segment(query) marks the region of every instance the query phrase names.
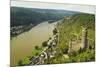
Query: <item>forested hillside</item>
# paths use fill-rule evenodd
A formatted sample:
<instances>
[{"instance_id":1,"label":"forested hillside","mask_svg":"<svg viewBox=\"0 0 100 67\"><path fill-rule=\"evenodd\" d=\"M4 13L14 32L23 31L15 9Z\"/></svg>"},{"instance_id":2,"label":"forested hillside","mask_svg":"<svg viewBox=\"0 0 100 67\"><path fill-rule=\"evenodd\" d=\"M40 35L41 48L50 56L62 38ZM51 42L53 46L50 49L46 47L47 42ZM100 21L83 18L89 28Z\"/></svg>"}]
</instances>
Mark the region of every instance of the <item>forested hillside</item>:
<instances>
[{"instance_id":1,"label":"forested hillside","mask_svg":"<svg viewBox=\"0 0 100 67\"><path fill-rule=\"evenodd\" d=\"M76 12L67 11L63 10L59 10L47 9L41 9L31 8L17 7L11 7L11 26L25 25L26 25L31 23L35 25L41 22L51 20L57 20L61 19L65 16L68 16L73 14Z\"/></svg>"}]
</instances>

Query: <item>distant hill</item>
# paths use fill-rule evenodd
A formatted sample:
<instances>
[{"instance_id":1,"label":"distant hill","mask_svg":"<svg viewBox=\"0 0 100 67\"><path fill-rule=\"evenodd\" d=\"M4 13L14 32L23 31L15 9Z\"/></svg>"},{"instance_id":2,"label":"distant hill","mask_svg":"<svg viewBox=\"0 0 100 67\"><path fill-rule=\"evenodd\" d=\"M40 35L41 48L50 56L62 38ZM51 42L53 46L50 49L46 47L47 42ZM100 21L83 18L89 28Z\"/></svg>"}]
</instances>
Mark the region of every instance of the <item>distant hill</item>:
<instances>
[{"instance_id":1,"label":"distant hill","mask_svg":"<svg viewBox=\"0 0 100 67\"><path fill-rule=\"evenodd\" d=\"M68 16L76 13L78 12L67 11L63 10L59 10L47 9L42 9L30 8L16 7L11 7L11 26L27 25L28 24L33 23L31 24L37 25L39 23L43 21L53 20L53 21L61 19L65 16Z\"/></svg>"}]
</instances>

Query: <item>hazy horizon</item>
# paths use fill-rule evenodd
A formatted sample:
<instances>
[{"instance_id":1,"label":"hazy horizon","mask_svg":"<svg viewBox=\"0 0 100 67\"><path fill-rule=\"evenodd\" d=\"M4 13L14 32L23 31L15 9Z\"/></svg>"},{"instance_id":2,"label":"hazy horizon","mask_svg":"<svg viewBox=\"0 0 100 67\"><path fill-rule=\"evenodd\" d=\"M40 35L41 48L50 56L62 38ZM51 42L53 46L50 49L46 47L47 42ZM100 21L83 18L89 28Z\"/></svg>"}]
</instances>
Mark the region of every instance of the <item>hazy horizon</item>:
<instances>
[{"instance_id":1,"label":"hazy horizon","mask_svg":"<svg viewBox=\"0 0 100 67\"><path fill-rule=\"evenodd\" d=\"M11 7L18 7L31 8L44 9L49 9L62 10L70 11L81 12L93 14L95 14L95 6L93 5L85 5L71 4L66 4L52 3L39 2L33 1L17 1L13 0L12 2L11 0Z\"/></svg>"}]
</instances>

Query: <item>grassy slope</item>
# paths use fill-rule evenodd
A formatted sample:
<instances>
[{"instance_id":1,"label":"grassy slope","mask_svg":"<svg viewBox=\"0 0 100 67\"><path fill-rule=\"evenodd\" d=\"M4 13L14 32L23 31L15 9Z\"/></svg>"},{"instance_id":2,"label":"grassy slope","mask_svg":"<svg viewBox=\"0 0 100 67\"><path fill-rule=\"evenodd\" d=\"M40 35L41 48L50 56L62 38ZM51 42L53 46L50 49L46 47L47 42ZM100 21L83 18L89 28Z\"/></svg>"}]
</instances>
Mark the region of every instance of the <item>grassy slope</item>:
<instances>
[{"instance_id":1,"label":"grassy slope","mask_svg":"<svg viewBox=\"0 0 100 67\"><path fill-rule=\"evenodd\" d=\"M91 45L92 45L95 39L95 19L94 15L86 14L77 14L73 16L72 15L71 19L67 20L66 17L59 26L58 24L58 28L60 33L60 45L59 46L63 48L60 49L63 49L67 47L62 47L64 45L68 46L68 44L71 38L72 39L74 36L75 35L77 35L79 39L80 39L82 35L81 36L82 32L81 33L83 25L84 27L88 27L88 35L89 43L91 43Z\"/></svg>"},{"instance_id":2,"label":"grassy slope","mask_svg":"<svg viewBox=\"0 0 100 67\"><path fill-rule=\"evenodd\" d=\"M60 57L56 57L53 61L52 63L64 63L69 62L67 63L72 62L79 62L90 61L94 61L95 59L95 46L94 48L95 45L95 15L87 14L75 14L77 15L73 15L69 20L65 18L62 20L62 23L58 24L58 28L60 33L59 37L60 39L59 46L58 47L62 54ZM63 54L67 53L68 49L68 45L70 40L71 39L75 38L73 37L77 35L79 40L80 38L81 40L82 32L82 27L87 27L88 29L88 44L90 48L90 49L87 49L87 50L77 54L73 56L69 56L71 57L69 59L65 59L63 56ZM60 60L60 62L56 61L59 60L57 58L61 59ZM91 49L92 46L93 48ZM62 57L64 58L59 58Z\"/></svg>"}]
</instances>

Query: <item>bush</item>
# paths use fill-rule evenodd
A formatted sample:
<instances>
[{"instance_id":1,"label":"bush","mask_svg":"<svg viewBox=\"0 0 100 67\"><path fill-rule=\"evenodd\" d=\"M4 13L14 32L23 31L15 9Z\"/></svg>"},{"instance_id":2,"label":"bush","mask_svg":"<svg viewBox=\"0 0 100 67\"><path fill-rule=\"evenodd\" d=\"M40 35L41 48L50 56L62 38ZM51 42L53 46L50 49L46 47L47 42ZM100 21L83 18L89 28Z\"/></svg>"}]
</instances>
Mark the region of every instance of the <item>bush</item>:
<instances>
[{"instance_id":1,"label":"bush","mask_svg":"<svg viewBox=\"0 0 100 67\"><path fill-rule=\"evenodd\" d=\"M57 32L57 29L55 28L53 31L54 36Z\"/></svg>"},{"instance_id":2,"label":"bush","mask_svg":"<svg viewBox=\"0 0 100 67\"><path fill-rule=\"evenodd\" d=\"M66 48L63 50L63 54L68 54L68 48Z\"/></svg>"},{"instance_id":3,"label":"bush","mask_svg":"<svg viewBox=\"0 0 100 67\"><path fill-rule=\"evenodd\" d=\"M27 57L25 57L22 61L23 66L24 65L28 65L30 62L29 58Z\"/></svg>"},{"instance_id":4,"label":"bush","mask_svg":"<svg viewBox=\"0 0 100 67\"><path fill-rule=\"evenodd\" d=\"M27 57L23 58L25 59L19 61L18 64L20 66L24 66L29 64L30 62L29 58Z\"/></svg>"},{"instance_id":5,"label":"bush","mask_svg":"<svg viewBox=\"0 0 100 67\"><path fill-rule=\"evenodd\" d=\"M39 50L39 46L35 46L35 49L38 50Z\"/></svg>"},{"instance_id":6,"label":"bush","mask_svg":"<svg viewBox=\"0 0 100 67\"><path fill-rule=\"evenodd\" d=\"M47 45L47 41L44 41L42 44L43 47L46 47Z\"/></svg>"}]
</instances>

